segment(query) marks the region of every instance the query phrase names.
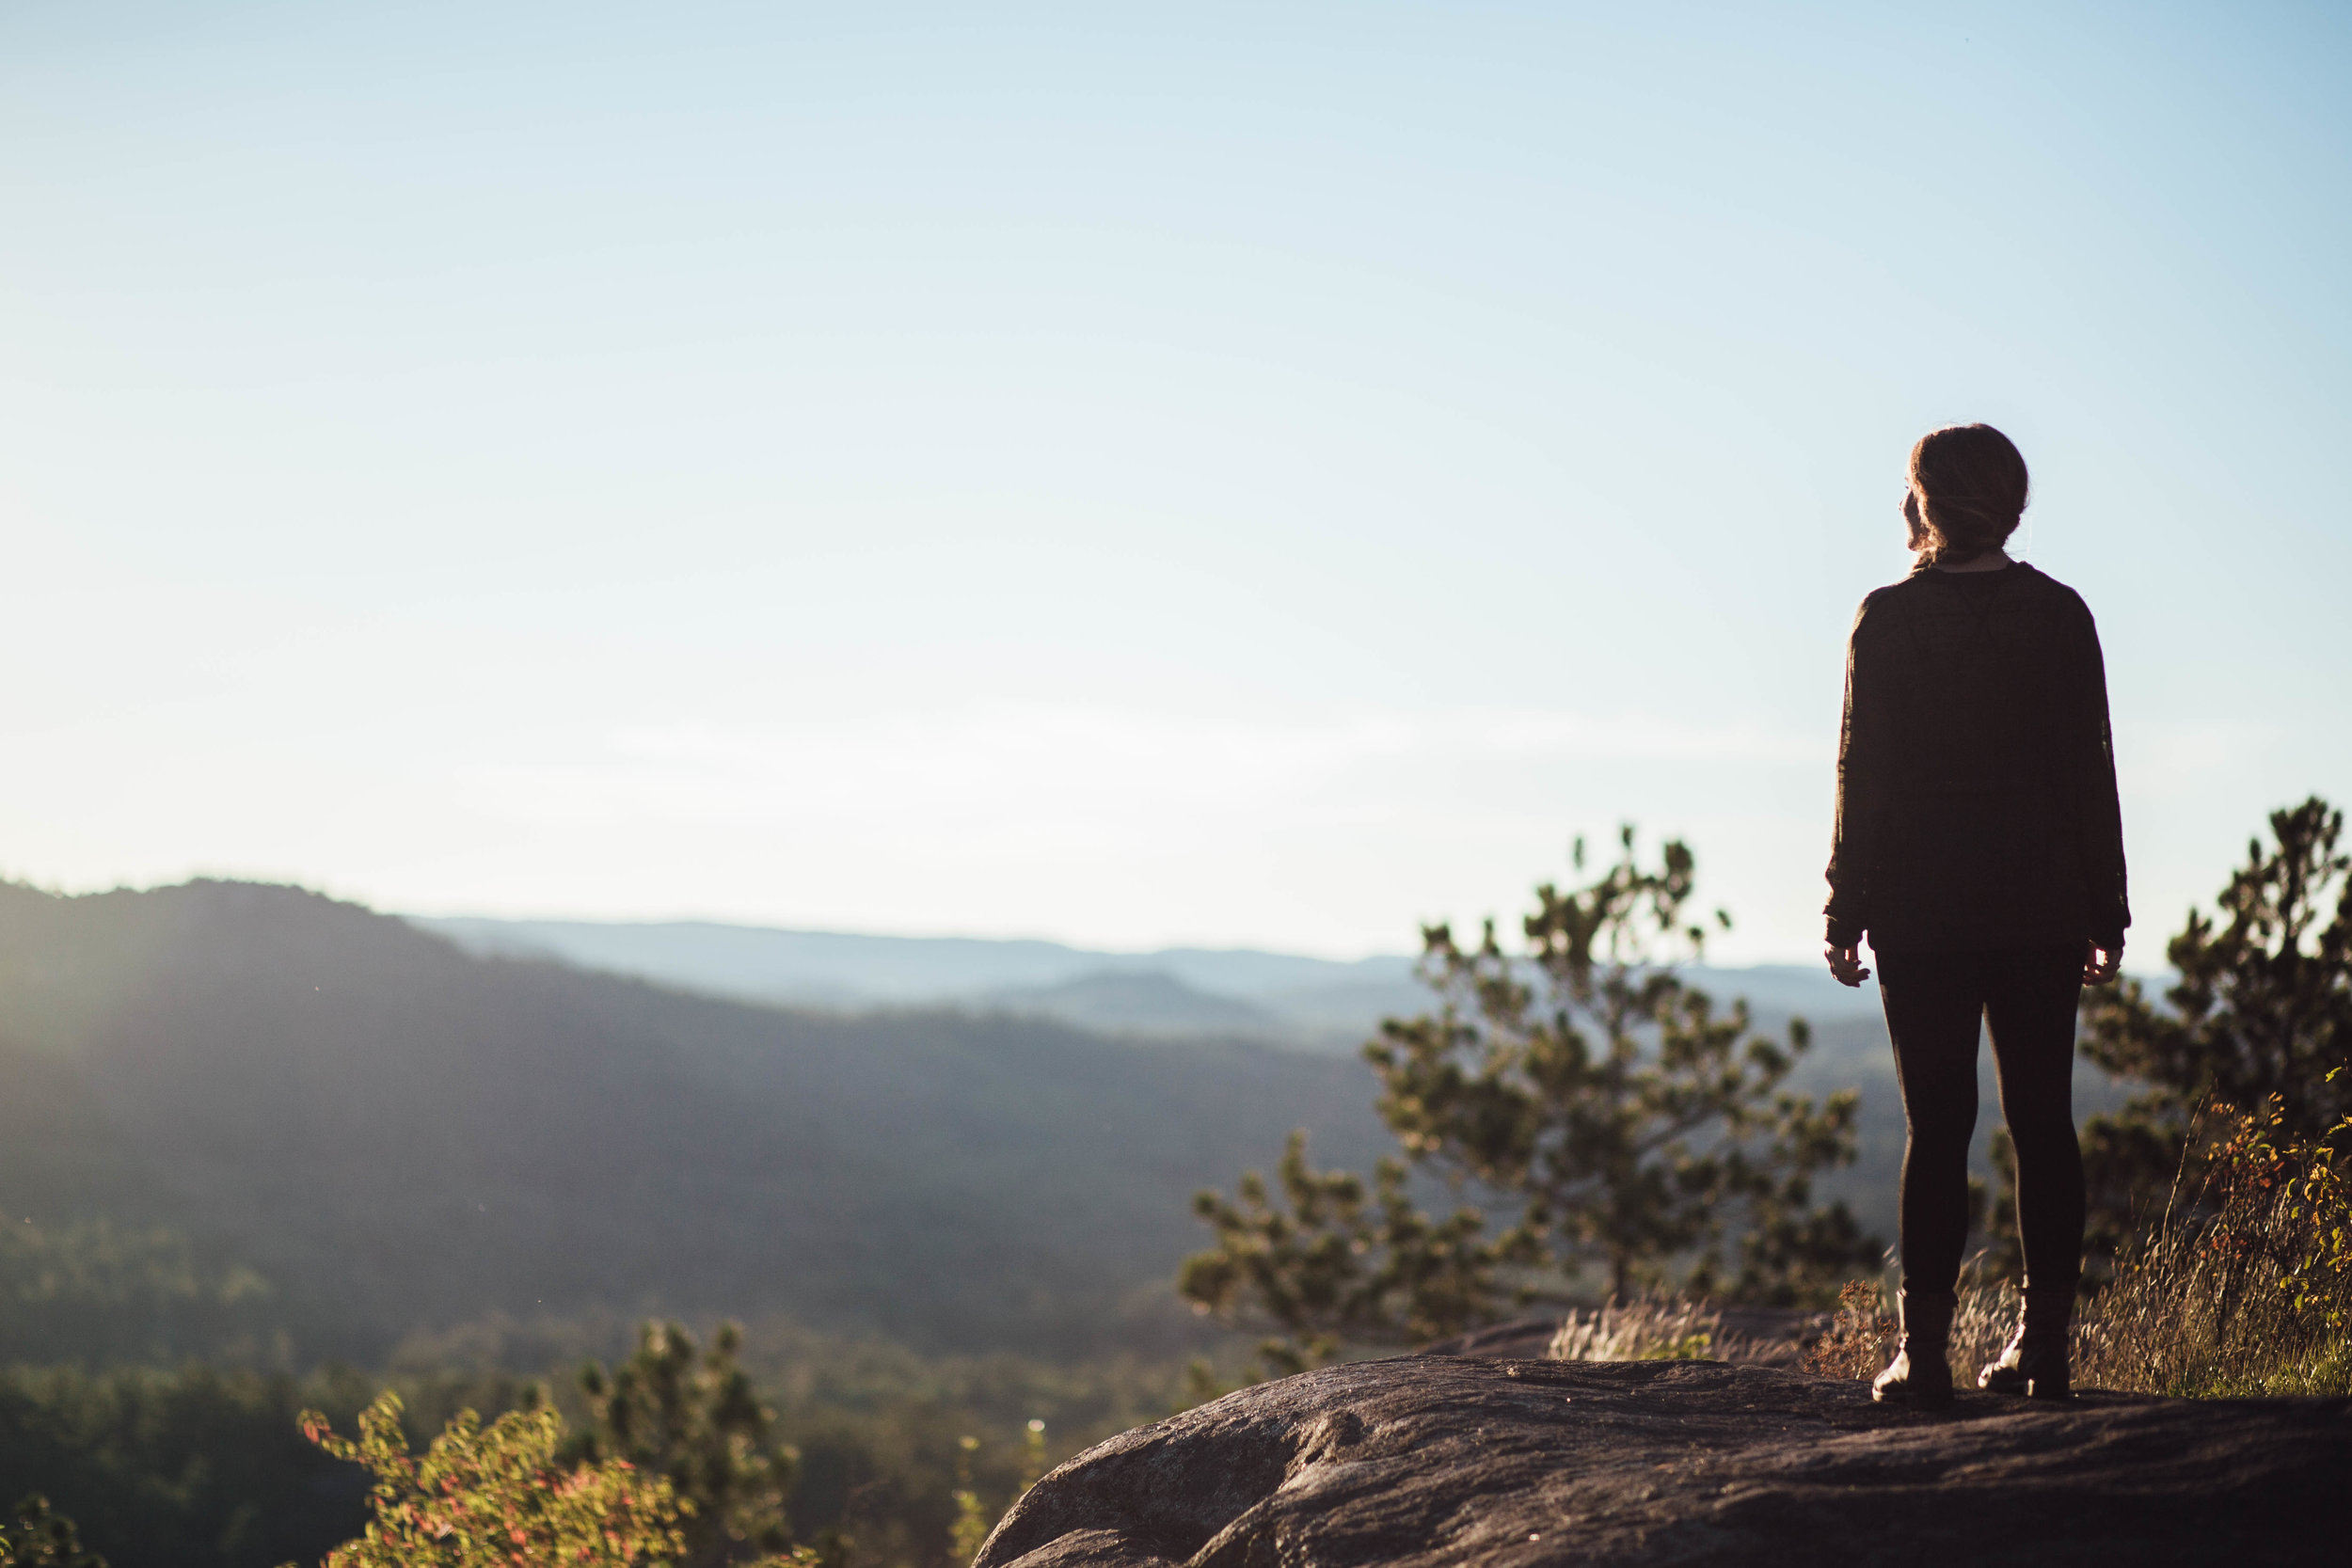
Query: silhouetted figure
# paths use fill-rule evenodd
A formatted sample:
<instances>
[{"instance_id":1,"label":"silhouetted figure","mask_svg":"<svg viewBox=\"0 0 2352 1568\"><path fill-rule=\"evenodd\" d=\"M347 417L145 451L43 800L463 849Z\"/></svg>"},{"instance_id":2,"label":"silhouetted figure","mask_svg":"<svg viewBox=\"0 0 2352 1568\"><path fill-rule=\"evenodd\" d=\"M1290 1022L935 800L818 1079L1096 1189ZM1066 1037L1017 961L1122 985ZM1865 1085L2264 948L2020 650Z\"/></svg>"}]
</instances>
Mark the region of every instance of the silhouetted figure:
<instances>
[{"instance_id":1,"label":"silhouetted figure","mask_svg":"<svg viewBox=\"0 0 2352 1568\"><path fill-rule=\"evenodd\" d=\"M1979 1021L1990 1022L2002 1106L2015 1148L2018 1218L2026 1274L2023 1322L2002 1357L1979 1376L1983 1387L2056 1399L2069 1394L2066 1337L2079 1274L2086 1198L2070 1095L2079 989L2115 978L2130 917L2102 657L2091 615L2077 594L2004 552L2028 497L2027 467L2007 436L1980 423L1935 430L1914 446L1903 510L1918 562L1905 579L1868 594L1856 616L1850 644L1825 953L1834 976L1851 987L1868 977L1857 951L1867 934L1875 958L1909 1126L1900 1196L1902 1349L1874 1385L1874 1397L1940 1407L1952 1398L1946 1354L1968 1218L1966 1156L1976 1122Z\"/></svg>"}]
</instances>

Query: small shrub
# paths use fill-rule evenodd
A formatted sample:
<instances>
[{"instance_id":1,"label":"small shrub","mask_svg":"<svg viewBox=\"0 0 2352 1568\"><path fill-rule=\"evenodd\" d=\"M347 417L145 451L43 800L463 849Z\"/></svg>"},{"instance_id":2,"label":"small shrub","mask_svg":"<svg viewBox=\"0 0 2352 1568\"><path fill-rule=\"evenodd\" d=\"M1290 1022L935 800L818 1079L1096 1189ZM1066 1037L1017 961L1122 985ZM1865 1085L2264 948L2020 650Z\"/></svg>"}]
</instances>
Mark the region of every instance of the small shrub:
<instances>
[{"instance_id":1,"label":"small shrub","mask_svg":"<svg viewBox=\"0 0 2352 1568\"><path fill-rule=\"evenodd\" d=\"M1886 1312L1882 1286L1870 1281L1851 1281L1841 1289L1838 1306L1830 1329L1806 1348L1800 1362L1804 1370L1826 1377L1870 1380L1891 1361L1899 1330L1896 1319Z\"/></svg>"},{"instance_id":2,"label":"small shrub","mask_svg":"<svg viewBox=\"0 0 2352 1568\"><path fill-rule=\"evenodd\" d=\"M45 1497L37 1494L24 1497L17 1506L13 1527L0 1522L0 1568L108 1568L105 1557L83 1549L73 1520L56 1513Z\"/></svg>"},{"instance_id":3,"label":"small shrub","mask_svg":"<svg viewBox=\"0 0 2352 1568\"><path fill-rule=\"evenodd\" d=\"M675 1560L685 1543L679 1528L689 1513L666 1480L616 1458L570 1466L558 1458L564 1427L558 1413L545 1408L507 1412L485 1429L471 1409L458 1413L422 1456L412 1455L400 1425L401 1401L387 1391L358 1416L358 1439L340 1437L317 1411L303 1414L304 1434L333 1457L364 1465L373 1476L372 1521L361 1537L329 1552L326 1568L499 1568L560 1563L586 1568L647 1568ZM766 1559L755 1568L813 1568L817 1555L803 1547L787 1559Z\"/></svg>"},{"instance_id":4,"label":"small shrub","mask_svg":"<svg viewBox=\"0 0 2352 1568\"><path fill-rule=\"evenodd\" d=\"M388 1391L359 1415L357 1441L335 1434L324 1415L306 1411L301 1421L305 1435L332 1456L366 1465L375 1480L371 1495L374 1518L362 1536L330 1552L326 1568L507 1568L517 1562L561 1562L624 1568L673 1557L682 1548L677 1502L667 1481L616 1459L568 1470L556 1460L564 1424L552 1409L508 1412L485 1430L473 1411L460 1412L422 1456L412 1456L400 1424L401 1401Z\"/></svg>"}]
</instances>

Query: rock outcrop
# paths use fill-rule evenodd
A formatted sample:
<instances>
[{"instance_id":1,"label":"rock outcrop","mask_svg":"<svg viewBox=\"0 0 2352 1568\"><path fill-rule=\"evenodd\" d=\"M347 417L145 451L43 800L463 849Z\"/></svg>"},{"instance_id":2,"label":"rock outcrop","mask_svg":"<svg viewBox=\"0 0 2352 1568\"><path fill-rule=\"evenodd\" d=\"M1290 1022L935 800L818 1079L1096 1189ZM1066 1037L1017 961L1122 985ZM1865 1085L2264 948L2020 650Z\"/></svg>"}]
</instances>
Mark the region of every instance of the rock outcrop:
<instances>
[{"instance_id":1,"label":"rock outcrop","mask_svg":"<svg viewBox=\"0 0 2352 1568\"><path fill-rule=\"evenodd\" d=\"M2092 1392L2055 1407L1966 1392L1952 1412L1930 1416L1872 1405L1867 1386L1766 1367L1704 1362L1568 1363L1421 1355L1347 1365L1255 1386L1094 1447L1046 1476L1001 1522L976 1561L985 1568L1415 1568L1426 1564L1804 1564L1806 1568L1992 1563L2009 1565L2341 1564L2352 1560L2345 1500L2352 1475L2352 1400L2191 1402Z\"/></svg>"}]
</instances>

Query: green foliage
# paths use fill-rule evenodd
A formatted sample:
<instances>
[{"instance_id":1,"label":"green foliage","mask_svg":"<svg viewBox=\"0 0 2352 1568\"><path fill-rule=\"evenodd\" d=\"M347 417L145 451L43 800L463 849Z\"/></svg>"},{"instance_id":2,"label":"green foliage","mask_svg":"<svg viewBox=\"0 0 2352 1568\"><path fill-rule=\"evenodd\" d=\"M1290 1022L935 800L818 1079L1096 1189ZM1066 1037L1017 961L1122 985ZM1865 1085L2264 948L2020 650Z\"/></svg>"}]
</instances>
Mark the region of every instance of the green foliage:
<instances>
[{"instance_id":1,"label":"green foliage","mask_svg":"<svg viewBox=\"0 0 2352 1568\"><path fill-rule=\"evenodd\" d=\"M2193 908L2166 952L2179 977L2159 1005L2129 977L2086 996L2084 1053L2091 1061L2140 1086L2121 1114L2090 1118L2083 1137L2091 1214L2090 1246L2094 1258L2111 1256L2183 1180L2194 1193L2202 1168L2227 1138L2228 1117L2201 1123L2199 1112L2214 1102L2237 1107L2264 1105L2274 1098L2283 1135L2308 1142L2321 1138L2352 1110L2352 1080L2335 1071L2352 1059L2352 857L2339 849L2344 814L2317 797L2270 815L2273 847L2256 840L2218 897L2218 918Z\"/></svg>"},{"instance_id":2,"label":"green foliage","mask_svg":"<svg viewBox=\"0 0 2352 1568\"><path fill-rule=\"evenodd\" d=\"M2239 1257L2259 1256L2275 1277L2270 1282L2292 1312L2342 1331L2352 1319L2352 1183L2346 1180L2347 1155L2352 1155L2352 1114L2313 1141L2298 1137L2289 1128L2284 1096L2273 1094L2262 1113L2241 1117L2236 1134L2223 1148L2217 1184L2225 1194L2204 1243L2208 1251L2225 1250ZM2329 1079L2346 1074L2338 1067Z\"/></svg>"},{"instance_id":3,"label":"green foliage","mask_svg":"<svg viewBox=\"0 0 2352 1568\"><path fill-rule=\"evenodd\" d=\"M2249 841L2247 864L2234 873L2217 901L2225 922L2194 909L2166 952L2180 979L2166 994L2167 1009L2154 1006L2137 983L2122 982L2093 996L2086 1005L2087 1054L2108 1070L2141 1081L2160 1106L2184 1114L2209 1098L2251 1106L2278 1095L2284 1126L2313 1136L2352 1110L2352 1087L2329 1074L2352 1057L2352 855L2339 850L2344 814L2317 797L2269 816L2275 847Z\"/></svg>"},{"instance_id":4,"label":"green foliage","mask_svg":"<svg viewBox=\"0 0 2352 1568\"><path fill-rule=\"evenodd\" d=\"M966 1434L959 1443L956 1489L951 1495L957 1513L950 1533L950 1550L955 1561L967 1563L976 1558L1002 1514L993 1515L983 1503L974 1482L971 1462L980 1448L979 1438ZM1046 1470L1045 1425L1041 1419L1032 1418L1025 1426L1021 1480L1003 1512L1008 1513L1035 1484Z\"/></svg>"},{"instance_id":5,"label":"green foliage","mask_svg":"<svg viewBox=\"0 0 2352 1568\"><path fill-rule=\"evenodd\" d=\"M313 1560L330 1545L357 1531L364 1518L363 1491L342 1466L301 1439L295 1420L306 1402L356 1411L372 1391L335 1375L305 1381L191 1366L170 1372L129 1368L92 1373L68 1368L0 1370L0 1475L11 1490L38 1491L79 1523L84 1543L119 1568L170 1568L198 1561L222 1568L265 1568L294 1556Z\"/></svg>"},{"instance_id":6,"label":"green foliage","mask_svg":"<svg viewBox=\"0 0 2352 1568\"><path fill-rule=\"evenodd\" d=\"M1438 1338L1480 1317L1500 1293L1499 1272L1507 1261L1534 1262L1539 1254L1519 1232L1496 1243L1484 1239L1484 1214L1467 1207L1436 1221L1422 1214L1410 1200L1406 1164L1389 1158L1378 1163L1370 1193L1354 1173L1319 1171L1307 1164L1304 1132L1293 1132L1277 1172L1282 1201L1278 1203L1258 1172L1244 1173L1233 1202L1212 1191L1197 1195L1195 1212L1216 1231L1217 1246L1184 1260L1178 1290L1198 1307L1230 1316L1246 1302L1298 1338L1265 1339L1259 1348L1260 1359L1279 1376L1330 1360L1343 1342L1411 1342Z\"/></svg>"},{"instance_id":7,"label":"green foliage","mask_svg":"<svg viewBox=\"0 0 2352 1568\"><path fill-rule=\"evenodd\" d=\"M275 1322L268 1285L250 1268L199 1258L185 1237L165 1227L123 1224L101 1217L39 1227L20 1217L0 1224L0 1359L174 1361L187 1355L251 1353L266 1343Z\"/></svg>"},{"instance_id":8,"label":"green foliage","mask_svg":"<svg viewBox=\"0 0 2352 1568\"><path fill-rule=\"evenodd\" d=\"M976 1558L994 1525L974 1484L971 1463L980 1440L968 1434L960 1440L957 1466L957 1485L951 1495L957 1512L950 1532L950 1553L956 1560L968 1563Z\"/></svg>"},{"instance_id":9,"label":"green foliage","mask_svg":"<svg viewBox=\"0 0 2352 1568\"><path fill-rule=\"evenodd\" d=\"M0 1568L107 1568L106 1559L83 1548L73 1521L54 1512L46 1497L34 1494L23 1498L16 1507L14 1524L0 1523Z\"/></svg>"},{"instance_id":10,"label":"green foliage","mask_svg":"<svg viewBox=\"0 0 2352 1568\"><path fill-rule=\"evenodd\" d=\"M1015 1496L1044 1463L1186 1406L1182 1361L1123 1358L1054 1364L1008 1354L929 1358L885 1341L828 1336L756 1321L747 1326L744 1360L778 1411L778 1430L802 1455L790 1514L802 1538L821 1541L829 1528L854 1541L857 1562L943 1566L948 1562L958 1488L969 1488L988 1507Z\"/></svg>"},{"instance_id":11,"label":"green foliage","mask_svg":"<svg viewBox=\"0 0 2352 1568\"><path fill-rule=\"evenodd\" d=\"M681 1324L649 1322L642 1325L636 1354L609 1376L594 1362L582 1370L580 1382L595 1423L566 1444L567 1460L593 1465L618 1460L664 1478L685 1509L683 1561L691 1568L707 1568L785 1549L792 1544L785 1509L796 1457L774 1439L775 1413L761 1402L738 1361L742 1331L734 1323L723 1323L703 1354Z\"/></svg>"},{"instance_id":12,"label":"green foliage","mask_svg":"<svg viewBox=\"0 0 2352 1568\"><path fill-rule=\"evenodd\" d=\"M2212 1134L2197 1185L2120 1250L2113 1278L2091 1297L2077 1339L2083 1381L2137 1391L2195 1397L2295 1394L2352 1395L2352 1196L2344 1178L2352 1116L2314 1140L2294 1132L2288 1095L2275 1095L2257 1112L2229 1116Z\"/></svg>"},{"instance_id":13,"label":"green foliage","mask_svg":"<svg viewBox=\"0 0 2352 1568\"><path fill-rule=\"evenodd\" d=\"M1486 1319L1547 1277L1568 1284L1595 1270L1620 1298L1661 1279L1671 1259L1694 1259L1692 1287L1782 1303L1820 1297L1879 1250L1842 1207L1813 1204L1813 1174L1852 1158L1856 1095L1840 1091L1820 1104L1780 1088L1810 1037L1802 1021L1791 1022L1785 1046L1753 1033L1744 1001L1722 1014L1675 969L1702 951L1705 931L1683 919L1696 867L1686 846L1669 841L1653 868L1639 864L1629 828L1617 862L1581 889L1538 888L1522 955L1505 955L1489 922L1475 947L1463 947L1446 926L1425 929L1422 974L1442 1004L1437 1013L1389 1022L1365 1053L1380 1078L1379 1112L1408 1160L1452 1182L1500 1196L1507 1223L1490 1236L1476 1206L1433 1220L1413 1205L1406 1164L1384 1161L1369 1186L1351 1174L1311 1170L1295 1134L1279 1170L1280 1200L1252 1173L1232 1200L1205 1192L1194 1205L1217 1244L1185 1262L1178 1289L1201 1312L1270 1321L1286 1336L1267 1346L1269 1363L1289 1370L1329 1357L1343 1343L1407 1342L1449 1334ZM1736 1273L1727 1273L1724 1246L1737 1243Z\"/></svg>"},{"instance_id":14,"label":"green foliage","mask_svg":"<svg viewBox=\"0 0 2352 1568\"><path fill-rule=\"evenodd\" d=\"M535 1384L510 1371L457 1370L452 1363L558 1369L611 1346L615 1325L599 1323L456 1332L421 1347L405 1369L374 1374L334 1369L299 1379L199 1367L156 1370L0 1369L0 1476L14 1493L38 1490L79 1522L85 1544L119 1568L269 1568L291 1560L314 1564L368 1521L367 1476L303 1440L296 1420L306 1405L326 1411L342 1432L388 1386L401 1393L411 1448L421 1449L464 1407L489 1417L530 1404ZM993 1510L1053 1459L1184 1406L1182 1359L1047 1363L1007 1354L930 1358L886 1340L827 1335L778 1319L748 1324L739 1359L774 1416L773 1438L800 1453L787 1507L798 1537L832 1568L946 1568L960 1459L978 1497ZM596 1424L575 1380L557 1373L549 1395L575 1433ZM1041 1416L1056 1436L1050 1456L1025 1423ZM959 1437L979 1435L967 1459Z\"/></svg>"},{"instance_id":15,"label":"green foliage","mask_svg":"<svg viewBox=\"0 0 2352 1568\"><path fill-rule=\"evenodd\" d=\"M357 1441L336 1435L325 1415L305 1411L302 1431L328 1455L365 1465L373 1477L373 1518L360 1537L328 1553L326 1568L517 1568L532 1564L580 1564L584 1568L621 1568L668 1561L681 1549L680 1505L666 1481L615 1458L572 1466L558 1459L564 1422L554 1410L510 1411L485 1429L473 1410L461 1411L421 1457L412 1455L402 1427L399 1396L387 1391L359 1416Z\"/></svg>"}]
</instances>

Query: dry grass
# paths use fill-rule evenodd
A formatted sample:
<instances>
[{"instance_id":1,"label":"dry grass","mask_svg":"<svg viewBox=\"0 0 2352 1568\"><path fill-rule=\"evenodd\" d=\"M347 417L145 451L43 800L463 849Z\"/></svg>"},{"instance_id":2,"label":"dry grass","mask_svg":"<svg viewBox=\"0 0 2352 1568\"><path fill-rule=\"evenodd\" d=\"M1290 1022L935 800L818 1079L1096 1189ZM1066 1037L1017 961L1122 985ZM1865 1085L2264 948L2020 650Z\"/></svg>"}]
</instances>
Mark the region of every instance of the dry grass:
<instances>
[{"instance_id":1,"label":"dry grass","mask_svg":"<svg viewBox=\"0 0 2352 1568\"><path fill-rule=\"evenodd\" d=\"M2075 1334L2076 1384L2192 1397L2352 1393L2352 1195L2333 1139L2306 1144L2280 1137L2280 1114L2276 1106L2234 1118L2194 1194L2176 1193L2164 1213L2120 1260L2116 1277L2092 1302Z\"/></svg>"},{"instance_id":2,"label":"dry grass","mask_svg":"<svg viewBox=\"0 0 2352 1568\"><path fill-rule=\"evenodd\" d=\"M2072 1336L2074 1386L2189 1397L2352 1393L2352 1194L2334 1143L2297 1143L2280 1136L2277 1110L2243 1117L2219 1107L2232 1123L2214 1146L2201 1180L2173 1198L2119 1260L2115 1275L2081 1305ZM1804 1367L1823 1375L1869 1379L1892 1357L1897 1325L1880 1285L1857 1280L1846 1287L1833 1328L1805 1351ZM1973 1386L1979 1368L1998 1355L2017 1319L2020 1302L2012 1283L1983 1279L1979 1259L1963 1275L1948 1355L1957 1384Z\"/></svg>"},{"instance_id":3,"label":"dry grass","mask_svg":"<svg viewBox=\"0 0 2352 1568\"><path fill-rule=\"evenodd\" d=\"M2352 1345L2344 1330L2295 1307L2266 1268L2247 1268L2242 1259L2216 1256L2209 1238L2187 1230L2157 1235L2095 1302L2093 1313L2075 1329L2074 1374L2077 1385L2192 1397L2220 1397L2288 1394L2352 1394Z\"/></svg>"},{"instance_id":4,"label":"dry grass","mask_svg":"<svg viewBox=\"0 0 2352 1568\"><path fill-rule=\"evenodd\" d=\"M1956 1289L1957 1302L1947 1355L1957 1384L1963 1387L1975 1387L1979 1370L2000 1356L2019 1321L2023 1305L2021 1293L2013 1278L1986 1279L1983 1275L1984 1254L1979 1254L1965 1264Z\"/></svg>"},{"instance_id":5,"label":"dry grass","mask_svg":"<svg viewBox=\"0 0 2352 1568\"><path fill-rule=\"evenodd\" d=\"M1703 1303L1693 1304L1661 1296L1645 1295L1626 1304L1613 1300L1589 1312L1570 1311L1547 1348L1545 1359L1566 1361L1727 1358L1739 1348L1734 1338L1724 1333L1720 1316Z\"/></svg>"},{"instance_id":6,"label":"dry grass","mask_svg":"<svg viewBox=\"0 0 2352 1568\"><path fill-rule=\"evenodd\" d=\"M1900 1334L1895 1307L1879 1283L1854 1280L1842 1290L1839 1307L1829 1331L1806 1347L1801 1364L1805 1370L1831 1377L1871 1379L1891 1361ZM2008 1280L1985 1280L1981 1275L1981 1254L1964 1268L1956 1291L1958 1298L1947 1357L1957 1386L1973 1387L1979 1369L1998 1356L2016 1323L2021 1304L2015 1285Z\"/></svg>"}]
</instances>

